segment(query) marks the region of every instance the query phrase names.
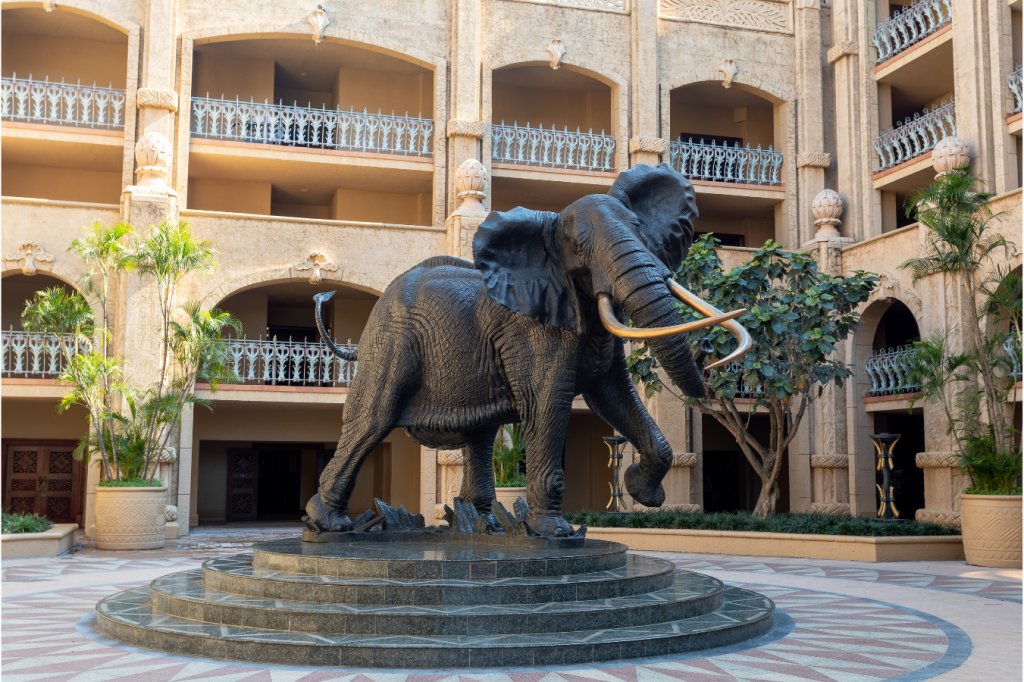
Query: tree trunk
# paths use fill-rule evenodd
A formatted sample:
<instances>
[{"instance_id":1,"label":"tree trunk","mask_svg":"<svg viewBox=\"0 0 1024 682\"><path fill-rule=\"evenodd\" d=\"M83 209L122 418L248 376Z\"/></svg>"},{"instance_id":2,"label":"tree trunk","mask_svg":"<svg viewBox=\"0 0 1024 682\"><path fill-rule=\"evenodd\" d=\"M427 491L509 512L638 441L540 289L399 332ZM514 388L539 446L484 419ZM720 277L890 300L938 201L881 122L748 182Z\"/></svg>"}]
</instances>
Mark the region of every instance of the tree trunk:
<instances>
[{"instance_id":1,"label":"tree trunk","mask_svg":"<svg viewBox=\"0 0 1024 682\"><path fill-rule=\"evenodd\" d=\"M762 488L757 503L753 512L754 517L762 520L774 515L780 493L776 474L771 481L762 481Z\"/></svg>"}]
</instances>

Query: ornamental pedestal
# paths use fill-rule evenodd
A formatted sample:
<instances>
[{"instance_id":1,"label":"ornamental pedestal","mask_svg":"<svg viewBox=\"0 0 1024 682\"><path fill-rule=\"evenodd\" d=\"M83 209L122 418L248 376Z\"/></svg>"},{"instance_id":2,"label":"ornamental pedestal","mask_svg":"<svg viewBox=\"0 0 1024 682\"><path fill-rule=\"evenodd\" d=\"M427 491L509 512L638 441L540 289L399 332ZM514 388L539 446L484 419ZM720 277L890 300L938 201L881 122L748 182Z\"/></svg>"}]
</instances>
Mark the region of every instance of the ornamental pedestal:
<instances>
[{"instance_id":1,"label":"ornamental pedestal","mask_svg":"<svg viewBox=\"0 0 1024 682\"><path fill-rule=\"evenodd\" d=\"M808 512L833 516L850 516L849 489L849 457L845 454L833 454L829 455L811 455L811 465L813 473L813 500Z\"/></svg>"},{"instance_id":2,"label":"ornamental pedestal","mask_svg":"<svg viewBox=\"0 0 1024 682\"><path fill-rule=\"evenodd\" d=\"M961 528L961 497L970 480L960 472L958 453L950 451L924 452L916 454L916 465L924 471L925 508L917 510L915 517L917 521L934 523L957 528Z\"/></svg>"}]
</instances>

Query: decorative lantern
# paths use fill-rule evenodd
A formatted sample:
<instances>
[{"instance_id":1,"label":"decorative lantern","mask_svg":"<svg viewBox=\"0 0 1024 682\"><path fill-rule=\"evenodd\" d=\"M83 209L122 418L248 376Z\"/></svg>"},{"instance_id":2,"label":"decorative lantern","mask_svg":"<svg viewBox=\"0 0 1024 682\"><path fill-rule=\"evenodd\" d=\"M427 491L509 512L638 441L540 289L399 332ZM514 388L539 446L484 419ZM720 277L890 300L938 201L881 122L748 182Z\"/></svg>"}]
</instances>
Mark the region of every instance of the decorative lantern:
<instances>
[{"instance_id":1,"label":"decorative lantern","mask_svg":"<svg viewBox=\"0 0 1024 682\"><path fill-rule=\"evenodd\" d=\"M841 222L841 216L844 208L842 198L836 191L829 189L824 189L816 195L812 203L812 214L815 219L815 225L819 227L814 238L818 239L837 238L841 235L837 229Z\"/></svg>"},{"instance_id":2,"label":"decorative lantern","mask_svg":"<svg viewBox=\"0 0 1024 682\"><path fill-rule=\"evenodd\" d=\"M622 484L620 480L620 473L623 456L623 446L628 440L622 436L602 437L609 449L610 455L608 466L612 469L613 479L610 483L611 493L611 497L606 509L613 513L621 512L625 511Z\"/></svg>"},{"instance_id":3,"label":"decorative lantern","mask_svg":"<svg viewBox=\"0 0 1024 682\"><path fill-rule=\"evenodd\" d=\"M931 155L933 167L937 174L934 179L938 179L949 171L969 166L971 161L970 149L967 143L954 136L948 136L939 141L932 151Z\"/></svg>"},{"instance_id":4,"label":"decorative lantern","mask_svg":"<svg viewBox=\"0 0 1024 682\"><path fill-rule=\"evenodd\" d=\"M472 211L485 211L481 201L486 198L486 192L489 181L488 174L484 166L475 159L467 159L456 170L455 180L458 198L463 200L459 210Z\"/></svg>"},{"instance_id":5,"label":"decorative lantern","mask_svg":"<svg viewBox=\"0 0 1024 682\"><path fill-rule=\"evenodd\" d=\"M894 496L891 481L891 476L893 468L893 449L902 435L898 434L881 433L883 434L874 434L870 436L875 447L878 460L877 470L883 472L883 480L881 485L876 484L879 493L880 501L877 515L880 520L890 521L899 520L899 513L894 503Z\"/></svg>"}]
</instances>

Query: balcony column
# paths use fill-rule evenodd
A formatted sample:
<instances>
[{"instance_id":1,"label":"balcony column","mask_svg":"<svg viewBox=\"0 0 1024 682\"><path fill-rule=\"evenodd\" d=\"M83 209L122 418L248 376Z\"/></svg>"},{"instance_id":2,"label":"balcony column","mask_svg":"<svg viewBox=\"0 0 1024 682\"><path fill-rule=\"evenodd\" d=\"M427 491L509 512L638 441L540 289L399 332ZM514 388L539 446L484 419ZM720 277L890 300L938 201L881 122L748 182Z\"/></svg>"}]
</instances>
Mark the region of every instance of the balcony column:
<instances>
[{"instance_id":1,"label":"balcony column","mask_svg":"<svg viewBox=\"0 0 1024 682\"><path fill-rule=\"evenodd\" d=\"M800 124L797 128L797 203L801 209L798 213L798 243L802 244L814 235L815 228L806 209L817 194L825 188L825 170L831 166L831 155L825 151L821 45L820 0L797 0L795 11L795 55L797 100L800 104L799 116Z\"/></svg>"},{"instance_id":2,"label":"balcony column","mask_svg":"<svg viewBox=\"0 0 1024 682\"><path fill-rule=\"evenodd\" d=\"M991 110L1004 98L992 96L993 68L997 74L1003 71L991 62L994 56L990 49L990 4L982 0L952 0L952 27L956 136L970 144L973 161L973 172L986 180L991 191L1001 191L994 186L996 178L993 120Z\"/></svg>"},{"instance_id":3,"label":"balcony column","mask_svg":"<svg viewBox=\"0 0 1024 682\"><path fill-rule=\"evenodd\" d=\"M482 161L482 141L485 131L481 116L482 105L481 96L481 0L454 0L451 5L451 84L449 109L451 117L446 127L448 150L448 213L459 207L454 189L456 180L456 170L469 159Z\"/></svg>"},{"instance_id":4,"label":"balcony column","mask_svg":"<svg viewBox=\"0 0 1024 682\"><path fill-rule=\"evenodd\" d=\"M630 167L640 164L656 165L660 162L663 154L668 154L668 143L659 133L658 33L657 0L637 0L633 5L631 17L632 66L631 70L632 92L632 135L629 140Z\"/></svg>"}]
</instances>

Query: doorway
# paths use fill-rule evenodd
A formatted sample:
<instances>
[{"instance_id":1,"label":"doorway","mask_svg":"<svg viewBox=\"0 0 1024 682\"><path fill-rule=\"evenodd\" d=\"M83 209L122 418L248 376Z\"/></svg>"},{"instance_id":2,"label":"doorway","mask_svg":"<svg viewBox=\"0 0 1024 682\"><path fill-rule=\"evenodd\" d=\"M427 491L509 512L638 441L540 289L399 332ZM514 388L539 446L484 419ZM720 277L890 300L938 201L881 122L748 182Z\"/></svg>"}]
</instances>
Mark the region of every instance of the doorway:
<instances>
[{"instance_id":1,"label":"doorway","mask_svg":"<svg viewBox=\"0 0 1024 682\"><path fill-rule=\"evenodd\" d=\"M916 465L916 455L925 450L924 418L922 413L912 414L902 412L874 412L874 433L893 433L901 436L894 448L892 483L896 506L900 518L913 520L918 509L924 508L924 471ZM881 471L876 471L876 482L880 487L883 475ZM876 509L880 502L876 488Z\"/></svg>"},{"instance_id":2,"label":"doorway","mask_svg":"<svg viewBox=\"0 0 1024 682\"><path fill-rule=\"evenodd\" d=\"M83 467L72 456L77 444L73 441L5 441L3 451L4 469L3 507L5 511L42 515L54 523L80 523Z\"/></svg>"}]
</instances>

